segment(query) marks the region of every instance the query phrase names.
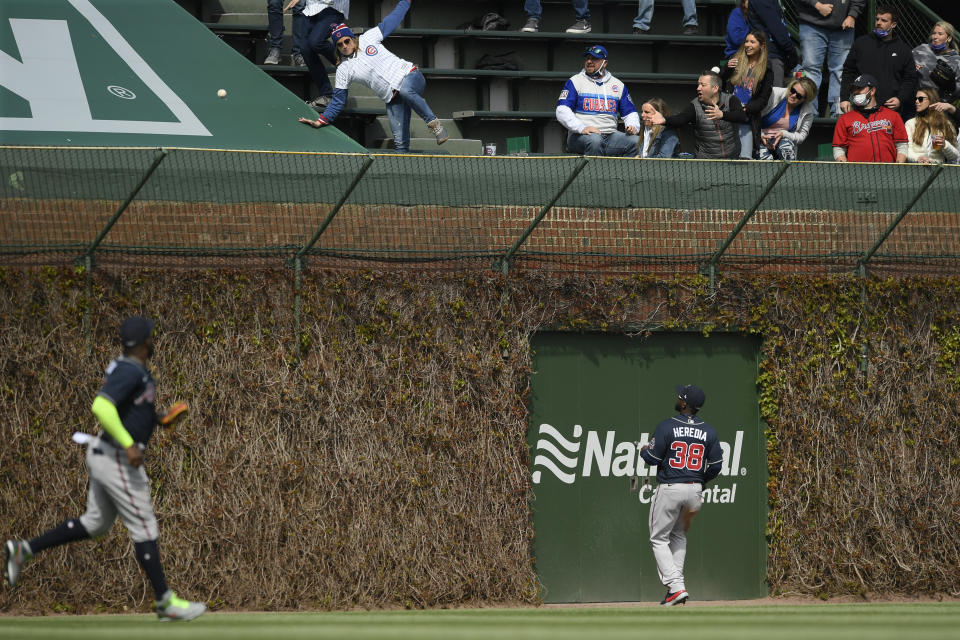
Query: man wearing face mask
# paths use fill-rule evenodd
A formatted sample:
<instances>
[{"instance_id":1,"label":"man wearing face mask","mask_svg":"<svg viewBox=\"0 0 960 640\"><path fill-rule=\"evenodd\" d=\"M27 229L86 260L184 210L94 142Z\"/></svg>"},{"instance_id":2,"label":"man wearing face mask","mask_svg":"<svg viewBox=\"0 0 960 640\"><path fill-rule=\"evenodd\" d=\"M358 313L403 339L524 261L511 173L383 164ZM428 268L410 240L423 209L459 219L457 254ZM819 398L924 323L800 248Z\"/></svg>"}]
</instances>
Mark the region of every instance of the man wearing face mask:
<instances>
[{"instance_id":1,"label":"man wearing face mask","mask_svg":"<svg viewBox=\"0 0 960 640\"><path fill-rule=\"evenodd\" d=\"M591 44L584 52L584 67L579 73L567 80L560 94L556 108L556 118L568 131L567 147L569 152L580 155L603 156L636 156L639 139L640 121L638 112L629 95L626 85L607 71L608 53L605 47ZM624 120L626 133L618 131L617 126L621 116Z\"/></svg>"},{"instance_id":2,"label":"man wearing face mask","mask_svg":"<svg viewBox=\"0 0 960 640\"><path fill-rule=\"evenodd\" d=\"M844 63L841 84L841 111L845 113L851 109L850 94L848 90L855 78L866 74L876 78L877 104L899 112L904 119L910 116L913 109L913 97L918 77L910 46L900 39L895 30L897 25L897 13L893 8L880 6L876 9L875 30L856 39Z\"/></svg>"},{"instance_id":3,"label":"man wearing face mask","mask_svg":"<svg viewBox=\"0 0 960 640\"><path fill-rule=\"evenodd\" d=\"M839 162L905 162L908 142L908 136L902 119L895 111L877 103L877 79L865 74L856 78L852 83L851 94L853 109L843 114L836 123L833 140L833 152L835 160Z\"/></svg>"}]
</instances>

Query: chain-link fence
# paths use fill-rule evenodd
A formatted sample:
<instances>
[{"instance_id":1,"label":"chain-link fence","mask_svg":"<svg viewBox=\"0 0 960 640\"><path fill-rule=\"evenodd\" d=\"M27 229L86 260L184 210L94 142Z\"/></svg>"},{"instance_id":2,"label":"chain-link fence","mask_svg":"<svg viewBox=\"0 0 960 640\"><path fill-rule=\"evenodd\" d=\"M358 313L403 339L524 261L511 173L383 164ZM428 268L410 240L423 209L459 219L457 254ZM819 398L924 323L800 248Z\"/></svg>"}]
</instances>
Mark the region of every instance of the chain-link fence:
<instances>
[{"instance_id":1,"label":"chain-link fence","mask_svg":"<svg viewBox=\"0 0 960 640\"><path fill-rule=\"evenodd\" d=\"M659 273L775 270L781 272L839 272L868 267L896 272L957 273L960 251L960 166L886 165L807 162L714 161L560 157L481 157L247 152L142 148L14 148L0 148L3 203L0 233L0 262L8 264L182 266L226 265L355 268L359 266L418 269L530 269L616 273Z\"/></svg>"}]
</instances>

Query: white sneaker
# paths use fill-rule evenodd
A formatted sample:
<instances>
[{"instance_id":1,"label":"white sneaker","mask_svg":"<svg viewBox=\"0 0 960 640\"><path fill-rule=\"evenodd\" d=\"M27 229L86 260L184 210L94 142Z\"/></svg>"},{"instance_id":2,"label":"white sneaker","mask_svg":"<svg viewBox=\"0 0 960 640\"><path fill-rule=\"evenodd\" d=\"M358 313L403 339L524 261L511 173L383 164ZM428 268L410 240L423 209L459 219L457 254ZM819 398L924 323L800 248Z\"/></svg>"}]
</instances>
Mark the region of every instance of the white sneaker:
<instances>
[{"instance_id":1,"label":"white sneaker","mask_svg":"<svg viewBox=\"0 0 960 640\"><path fill-rule=\"evenodd\" d=\"M203 614L206 610L205 603L187 601L180 598L172 591L168 591L163 602L156 602L156 611L160 621L186 621L194 619Z\"/></svg>"},{"instance_id":2,"label":"white sneaker","mask_svg":"<svg viewBox=\"0 0 960 640\"><path fill-rule=\"evenodd\" d=\"M25 540L11 540L6 541L5 547L6 553L5 576L9 585L11 588L16 586L20 571L24 563L33 558L33 555L29 545Z\"/></svg>"},{"instance_id":3,"label":"white sneaker","mask_svg":"<svg viewBox=\"0 0 960 640\"><path fill-rule=\"evenodd\" d=\"M280 60L280 48L270 48L266 57L264 60L263 64L268 65L275 65L279 64Z\"/></svg>"}]
</instances>

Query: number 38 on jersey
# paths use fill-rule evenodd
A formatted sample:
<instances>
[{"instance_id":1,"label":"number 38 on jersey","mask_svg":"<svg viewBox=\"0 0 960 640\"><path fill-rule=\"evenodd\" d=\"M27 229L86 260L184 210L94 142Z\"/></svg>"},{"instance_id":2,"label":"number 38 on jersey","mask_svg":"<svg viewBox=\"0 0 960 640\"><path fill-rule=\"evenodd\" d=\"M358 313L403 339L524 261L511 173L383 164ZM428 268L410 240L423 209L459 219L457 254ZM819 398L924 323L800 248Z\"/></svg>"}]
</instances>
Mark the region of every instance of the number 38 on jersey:
<instances>
[{"instance_id":1,"label":"number 38 on jersey","mask_svg":"<svg viewBox=\"0 0 960 640\"><path fill-rule=\"evenodd\" d=\"M667 460L671 468L678 469L687 469L693 471L698 471L703 469L705 448L703 444L697 443L690 443L680 440L676 440L670 444L673 456Z\"/></svg>"}]
</instances>

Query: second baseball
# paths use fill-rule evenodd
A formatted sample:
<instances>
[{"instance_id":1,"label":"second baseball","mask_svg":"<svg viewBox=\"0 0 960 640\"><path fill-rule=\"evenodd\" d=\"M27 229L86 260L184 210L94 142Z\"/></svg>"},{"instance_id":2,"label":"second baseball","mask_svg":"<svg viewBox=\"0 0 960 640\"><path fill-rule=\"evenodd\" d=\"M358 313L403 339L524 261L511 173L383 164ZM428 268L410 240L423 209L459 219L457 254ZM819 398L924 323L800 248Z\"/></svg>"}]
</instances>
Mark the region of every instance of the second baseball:
<instances>
[{"instance_id":1,"label":"second baseball","mask_svg":"<svg viewBox=\"0 0 960 640\"><path fill-rule=\"evenodd\" d=\"M219 89L217 92L218 97L221 98L225 98L228 92L224 89Z\"/></svg>"}]
</instances>

